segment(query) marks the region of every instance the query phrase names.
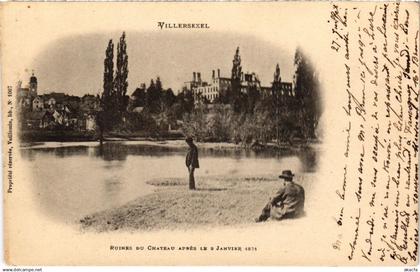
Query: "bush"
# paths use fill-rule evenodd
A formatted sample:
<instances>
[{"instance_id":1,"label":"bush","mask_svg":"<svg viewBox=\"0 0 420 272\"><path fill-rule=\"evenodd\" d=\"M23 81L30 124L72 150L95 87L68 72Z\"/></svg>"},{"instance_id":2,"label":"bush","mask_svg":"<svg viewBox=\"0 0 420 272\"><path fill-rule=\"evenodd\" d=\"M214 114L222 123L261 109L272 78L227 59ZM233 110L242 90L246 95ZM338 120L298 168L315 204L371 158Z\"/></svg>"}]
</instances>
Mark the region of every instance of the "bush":
<instances>
[{"instance_id":1,"label":"bush","mask_svg":"<svg viewBox=\"0 0 420 272\"><path fill-rule=\"evenodd\" d=\"M228 105L215 104L211 110L207 110L204 106L198 108L190 114L184 114L184 121L182 129L185 135L191 136L195 138L199 141L228 142L242 143L246 145L257 141L261 143L266 143L272 139L273 123L270 118L268 110L256 110L253 114L249 113L235 113Z\"/></svg>"}]
</instances>

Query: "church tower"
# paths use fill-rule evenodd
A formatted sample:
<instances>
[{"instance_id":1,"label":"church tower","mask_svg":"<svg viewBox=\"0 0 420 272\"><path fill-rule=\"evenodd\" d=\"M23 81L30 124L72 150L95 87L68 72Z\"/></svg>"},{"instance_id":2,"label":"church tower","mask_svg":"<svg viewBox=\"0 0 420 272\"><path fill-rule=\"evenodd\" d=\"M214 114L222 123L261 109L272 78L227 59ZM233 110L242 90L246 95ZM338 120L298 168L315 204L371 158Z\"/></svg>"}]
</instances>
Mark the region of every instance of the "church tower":
<instances>
[{"instance_id":1,"label":"church tower","mask_svg":"<svg viewBox=\"0 0 420 272\"><path fill-rule=\"evenodd\" d=\"M30 95L35 97L36 95L37 97L37 80L36 75L35 77L33 70L32 72L32 76L30 78L29 87L29 91Z\"/></svg>"}]
</instances>

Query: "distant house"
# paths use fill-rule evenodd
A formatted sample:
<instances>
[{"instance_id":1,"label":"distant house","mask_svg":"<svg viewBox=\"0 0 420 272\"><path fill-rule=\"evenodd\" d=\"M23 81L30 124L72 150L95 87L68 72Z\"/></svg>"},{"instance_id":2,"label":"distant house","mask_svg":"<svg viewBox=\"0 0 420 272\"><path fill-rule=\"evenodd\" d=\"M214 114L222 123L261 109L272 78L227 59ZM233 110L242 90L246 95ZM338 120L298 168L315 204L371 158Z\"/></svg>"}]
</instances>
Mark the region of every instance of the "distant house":
<instances>
[{"instance_id":1,"label":"distant house","mask_svg":"<svg viewBox=\"0 0 420 272\"><path fill-rule=\"evenodd\" d=\"M19 109L23 109L27 110L30 108L31 104L31 100L29 94L29 88L27 87L22 87L22 83L20 80L17 85L17 98Z\"/></svg>"},{"instance_id":2,"label":"distant house","mask_svg":"<svg viewBox=\"0 0 420 272\"><path fill-rule=\"evenodd\" d=\"M80 110L81 98L77 96L68 96L65 103L68 109L70 109L71 112L79 112Z\"/></svg>"},{"instance_id":3,"label":"distant house","mask_svg":"<svg viewBox=\"0 0 420 272\"><path fill-rule=\"evenodd\" d=\"M28 101L30 101L29 90L29 88L20 88L18 91L18 95L17 97L21 104L23 103L20 101L28 99Z\"/></svg>"},{"instance_id":4,"label":"distant house","mask_svg":"<svg viewBox=\"0 0 420 272\"><path fill-rule=\"evenodd\" d=\"M87 131L92 131L96 129L96 121L93 115L89 115L87 116L86 117L86 125L85 127Z\"/></svg>"},{"instance_id":5,"label":"distant house","mask_svg":"<svg viewBox=\"0 0 420 272\"><path fill-rule=\"evenodd\" d=\"M22 109L29 110L31 109L31 98L29 97L24 97L18 101L19 105Z\"/></svg>"},{"instance_id":6,"label":"distant house","mask_svg":"<svg viewBox=\"0 0 420 272\"><path fill-rule=\"evenodd\" d=\"M56 100L55 99L51 97L52 98L47 99L47 104L50 106L54 106L56 104Z\"/></svg>"},{"instance_id":7,"label":"distant house","mask_svg":"<svg viewBox=\"0 0 420 272\"><path fill-rule=\"evenodd\" d=\"M52 115L54 119L54 120L57 124L62 125L64 124L64 118L63 114L60 114L62 113L56 110L55 109Z\"/></svg>"},{"instance_id":8,"label":"distant house","mask_svg":"<svg viewBox=\"0 0 420 272\"><path fill-rule=\"evenodd\" d=\"M44 102L42 98L38 96L36 96L32 102L32 110L35 111L40 111L44 109Z\"/></svg>"},{"instance_id":9,"label":"distant house","mask_svg":"<svg viewBox=\"0 0 420 272\"><path fill-rule=\"evenodd\" d=\"M81 99L80 107L81 111L86 112L90 112L99 111L100 105L100 100L98 96L87 94L88 95L84 95Z\"/></svg>"},{"instance_id":10,"label":"distant house","mask_svg":"<svg viewBox=\"0 0 420 272\"><path fill-rule=\"evenodd\" d=\"M29 88L19 87L18 90L18 100L22 99L23 98L29 97Z\"/></svg>"},{"instance_id":11,"label":"distant house","mask_svg":"<svg viewBox=\"0 0 420 272\"><path fill-rule=\"evenodd\" d=\"M64 93L52 92L53 93L45 94L42 97L44 101L44 104L45 108L55 109L60 108L61 108L64 102L65 102L66 96Z\"/></svg>"},{"instance_id":12,"label":"distant house","mask_svg":"<svg viewBox=\"0 0 420 272\"><path fill-rule=\"evenodd\" d=\"M96 130L96 120L94 115L92 114L84 114L83 116L79 116L79 117L77 121L77 126L79 130L84 131L92 131Z\"/></svg>"},{"instance_id":13,"label":"distant house","mask_svg":"<svg viewBox=\"0 0 420 272\"><path fill-rule=\"evenodd\" d=\"M53 115L53 112L47 110L44 115L42 119L42 124L41 128L48 129L54 128L56 125Z\"/></svg>"},{"instance_id":14,"label":"distant house","mask_svg":"<svg viewBox=\"0 0 420 272\"><path fill-rule=\"evenodd\" d=\"M68 126L76 129L78 126L78 121L80 117L77 113L78 112L68 111L70 112L66 112L67 117L67 122L66 126Z\"/></svg>"},{"instance_id":15,"label":"distant house","mask_svg":"<svg viewBox=\"0 0 420 272\"><path fill-rule=\"evenodd\" d=\"M29 112L27 116L26 117L26 127L30 129L35 129L44 128L47 122L47 118L46 117L47 111L43 110L39 111L37 111Z\"/></svg>"}]
</instances>

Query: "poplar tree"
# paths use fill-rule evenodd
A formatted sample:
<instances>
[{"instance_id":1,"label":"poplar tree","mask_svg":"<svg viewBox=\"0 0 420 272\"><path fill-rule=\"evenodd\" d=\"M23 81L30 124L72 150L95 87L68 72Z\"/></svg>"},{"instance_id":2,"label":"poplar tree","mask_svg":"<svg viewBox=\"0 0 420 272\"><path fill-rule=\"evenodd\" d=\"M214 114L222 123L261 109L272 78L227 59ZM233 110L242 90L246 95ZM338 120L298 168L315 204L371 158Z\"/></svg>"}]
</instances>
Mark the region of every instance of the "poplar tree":
<instances>
[{"instance_id":1,"label":"poplar tree","mask_svg":"<svg viewBox=\"0 0 420 272\"><path fill-rule=\"evenodd\" d=\"M239 47L237 47L232 63L233 63L231 77L231 86L230 95L229 93L230 98L229 100L233 105L235 112L240 112L241 110L241 73L242 75L241 59L239 49Z\"/></svg>"},{"instance_id":2,"label":"poplar tree","mask_svg":"<svg viewBox=\"0 0 420 272\"><path fill-rule=\"evenodd\" d=\"M114 45L112 39L110 39L105 54L104 66L103 87L103 92L101 96L101 103L103 111L108 112L112 110L114 103L113 99L114 95L114 64L113 60L114 56Z\"/></svg>"},{"instance_id":3,"label":"poplar tree","mask_svg":"<svg viewBox=\"0 0 420 272\"><path fill-rule=\"evenodd\" d=\"M298 103L302 132L305 138L316 138L315 132L318 124L321 113L320 93L319 89L320 85L317 73L315 71L311 62L304 54L300 48L297 48L294 61L295 68L294 83L295 95Z\"/></svg>"},{"instance_id":4,"label":"poplar tree","mask_svg":"<svg viewBox=\"0 0 420 272\"><path fill-rule=\"evenodd\" d=\"M281 89L281 85L280 68L278 63L276 67L274 74L274 78L272 84L272 96L273 100L272 101L274 110L275 120L276 139L278 146L280 143L280 129L279 125L280 105Z\"/></svg>"},{"instance_id":5,"label":"poplar tree","mask_svg":"<svg viewBox=\"0 0 420 272\"><path fill-rule=\"evenodd\" d=\"M233 65L232 68L231 81L232 79L232 91L240 91L240 85L242 69L241 64L241 59L239 51L239 47L237 47L234 57L234 58L232 61ZM239 87L238 85L239 83Z\"/></svg>"},{"instance_id":6,"label":"poplar tree","mask_svg":"<svg viewBox=\"0 0 420 272\"><path fill-rule=\"evenodd\" d=\"M128 74L128 62L127 47L125 39L125 32L121 35L117 48L116 69L114 86L115 90L116 100L115 100L117 107L118 112L121 114L125 112L127 108L128 102L127 90L128 86L128 80L127 82Z\"/></svg>"},{"instance_id":7,"label":"poplar tree","mask_svg":"<svg viewBox=\"0 0 420 272\"><path fill-rule=\"evenodd\" d=\"M103 87L103 91L101 95L100 100L101 109L96 116L96 120L97 126L99 130L99 137L101 145L104 137L103 135L105 131L112 129L112 125L114 120L115 105L114 98L114 64L113 60L114 56L114 45L112 40L113 39L109 40L107 48L105 52L104 66Z\"/></svg>"}]
</instances>

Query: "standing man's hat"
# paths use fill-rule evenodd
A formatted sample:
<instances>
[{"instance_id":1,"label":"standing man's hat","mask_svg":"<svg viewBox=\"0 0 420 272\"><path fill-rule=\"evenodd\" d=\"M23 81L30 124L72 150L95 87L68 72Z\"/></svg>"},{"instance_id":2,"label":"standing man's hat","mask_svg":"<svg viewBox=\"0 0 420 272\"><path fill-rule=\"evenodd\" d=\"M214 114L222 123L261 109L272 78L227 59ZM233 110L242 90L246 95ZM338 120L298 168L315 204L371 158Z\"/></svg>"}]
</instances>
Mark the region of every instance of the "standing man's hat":
<instances>
[{"instance_id":1,"label":"standing man's hat","mask_svg":"<svg viewBox=\"0 0 420 272\"><path fill-rule=\"evenodd\" d=\"M281 178L285 179L292 178L294 177L294 175L291 170L284 170L283 172L282 170L282 174L278 177Z\"/></svg>"},{"instance_id":2,"label":"standing man's hat","mask_svg":"<svg viewBox=\"0 0 420 272\"><path fill-rule=\"evenodd\" d=\"M188 143L192 143L193 141L192 137L187 137L185 141Z\"/></svg>"}]
</instances>

